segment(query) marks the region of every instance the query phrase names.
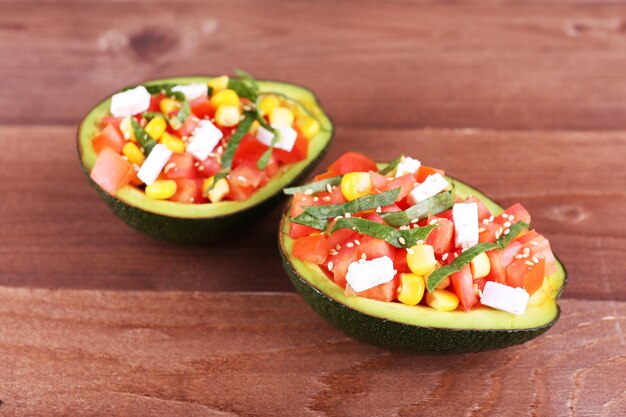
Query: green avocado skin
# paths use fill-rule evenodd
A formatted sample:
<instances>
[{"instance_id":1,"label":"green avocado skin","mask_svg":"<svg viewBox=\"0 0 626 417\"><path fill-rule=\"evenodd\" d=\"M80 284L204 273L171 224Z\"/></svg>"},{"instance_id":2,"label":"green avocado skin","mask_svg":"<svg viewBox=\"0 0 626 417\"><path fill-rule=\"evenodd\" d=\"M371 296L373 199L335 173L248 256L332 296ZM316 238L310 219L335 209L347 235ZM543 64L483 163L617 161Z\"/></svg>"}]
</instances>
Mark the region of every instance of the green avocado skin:
<instances>
[{"instance_id":1,"label":"green avocado skin","mask_svg":"<svg viewBox=\"0 0 626 417\"><path fill-rule=\"evenodd\" d=\"M145 211L128 204L104 191L92 180L86 167L81 163L82 170L91 185L110 208L116 216L138 231L159 240L181 244L212 244L234 236L244 234L248 226L258 221L259 217L264 215L284 199L282 189L261 203L247 209L217 217L205 218L185 218L165 216ZM328 148L328 143L323 151L312 161L291 184L296 184L304 181L317 164L324 156Z\"/></svg>"},{"instance_id":2,"label":"green avocado skin","mask_svg":"<svg viewBox=\"0 0 626 417\"><path fill-rule=\"evenodd\" d=\"M456 354L478 352L498 349L526 342L544 333L556 323L560 314L560 309L553 321L541 327L531 329L503 330L444 329L414 326L379 318L362 313L333 300L326 295L310 285L298 275L286 257L279 245L279 250L284 267L292 283L298 292L315 312L348 335L359 340L390 350L412 353L427 354Z\"/></svg>"}]
</instances>

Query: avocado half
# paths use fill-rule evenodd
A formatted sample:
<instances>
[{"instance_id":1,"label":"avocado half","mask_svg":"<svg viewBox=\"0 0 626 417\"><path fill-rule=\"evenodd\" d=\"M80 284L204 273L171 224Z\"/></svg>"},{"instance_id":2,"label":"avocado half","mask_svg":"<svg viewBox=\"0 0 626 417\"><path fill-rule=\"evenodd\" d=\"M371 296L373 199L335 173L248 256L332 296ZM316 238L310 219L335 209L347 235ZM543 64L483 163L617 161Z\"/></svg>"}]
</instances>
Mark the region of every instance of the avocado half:
<instances>
[{"instance_id":1,"label":"avocado half","mask_svg":"<svg viewBox=\"0 0 626 417\"><path fill-rule=\"evenodd\" d=\"M543 286L531 298L525 313L519 316L481 306L468 312L463 311L439 312L427 306L410 306L395 302L385 302L354 296L346 296L343 290L330 279L317 265L301 261L291 256L293 241L289 236L289 206L283 214L279 230L279 250L284 267L294 286L314 311L348 335L366 342L389 349L414 353L442 354L468 353L497 349L526 342L544 333L556 323L561 313L557 301L566 283L567 275L563 266L557 259L557 271L546 279ZM449 178L455 185L455 193L462 198L472 194L483 201L493 214L503 212L502 207L477 190L453 178Z\"/></svg>"},{"instance_id":2,"label":"avocado half","mask_svg":"<svg viewBox=\"0 0 626 417\"><path fill-rule=\"evenodd\" d=\"M97 156L92 144L92 138L99 132L99 120L109 112L111 96L95 106L80 123L77 136L77 146L81 167L91 185L108 205L115 215L137 230L157 239L181 243L210 243L244 231L246 225L254 222L281 199L283 188L303 180L322 158L332 139L334 130L332 122L321 106L313 92L304 87L283 82L258 80L261 93L279 93L298 101L313 115L320 121L321 129L310 141L307 159L294 164L283 166L274 177L247 200L240 202L230 201L202 204L188 204L150 199L141 191L129 185L122 188L114 195L107 193L90 178L90 172L95 163ZM142 83L144 85L170 83L206 83L215 77L205 76L189 76L154 80Z\"/></svg>"}]
</instances>

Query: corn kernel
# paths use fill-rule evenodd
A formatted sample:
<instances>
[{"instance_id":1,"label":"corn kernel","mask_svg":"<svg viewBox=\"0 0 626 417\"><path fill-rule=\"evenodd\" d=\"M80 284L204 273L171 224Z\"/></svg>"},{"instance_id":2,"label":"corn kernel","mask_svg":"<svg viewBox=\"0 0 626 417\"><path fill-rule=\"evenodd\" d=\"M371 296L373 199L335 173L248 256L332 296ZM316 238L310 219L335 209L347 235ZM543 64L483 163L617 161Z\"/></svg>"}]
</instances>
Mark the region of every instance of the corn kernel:
<instances>
[{"instance_id":1,"label":"corn kernel","mask_svg":"<svg viewBox=\"0 0 626 417\"><path fill-rule=\"evenodd\" d=\"M160 103L159 106L161 110L164 114L171 114L179 111L180 107L180 106L179 102L173 99L167 98L163 98Z\"/></svg>"},{"instance_id":2,"label":"corn kernel","mask_svg":"<svg viewBox=\"0 0 626 417\"><path fill-rule=\"evenodd\" d=\"M122 132L125 139L130 141L137 142L132 126L131 121L131 116L126 116L120 123L120 129Z\"/></svg>"},{"instance_id":3,"label":"corn kernel","mask_svg":"<svg viewBox=\"0 0 626 417\"><path fill-rule=\"evenodd\" d=\"M161 137L160 142L173 152L180 153L184 153L186 148L185 142L177 137L172 135L165 131Z\"/></svg>"},{"instance_id":4,"label":"corn kernel","mask_svg":"<svg viewBox=\"0 0 626 417\"><path fill-rule=\"evenodd\" d=\"M176 193L177 187L177 183L173 180L158 180L147 186L146 185L145 193L149 198L161 200L167 199L171 197Z\"/></svg>"},{"instance_id":5,"label":"corn kernel","mask_svg":"<svg viewBox=\"0 0 626 417\"><path fill-rule=\"evenodd\" d=\"M351 172L344 175L341 181L341 190L344 197L349 201L351 201L363 196L367 195L372 191L373 187L369 173L363 172Z\"/></svg>"},{"instance_id":6,"label":"corn kernel","mask_svg":"<svg viewBox=\"0 0 626 417\"><path fill-rule=\"evenodd\" d=\"M126 156L131 163L141 166L145 160L145 157L143 153L140 149L135 143L131 142L127 142L123 147L122 152L124 156Z\"/></svg>"},{"instance_id":7,"label":"corn kernel","mask_svg":"<svg viewBox=\"0 0 626 417\"><path fill-rule=\"evenodd\" d=\"M213 95L217 92L224 90L228 88L229 77L227 75L223 75L212 79L212 80L207 83L212 90Z\"/></svg>"},{"instance_id":8,"label":"corn kernel","mask_svg":"<svg viewBox=\"0 0 626 417\"><path fill-rule=\"evenodd\" d=\"M434 248L430 245L421 244L423 245L416 245L410 248L411 250L407 252L406 258L408 267L414 274L419 275L426 276L436 268L437 262L434 252Z\"/></svg>"},{"instance_id":9,"label":"corn kernel","mask_svg":"<svg viewBox=\"0 0 626 417\"><path fill-rule=\"evenodd\" d=\"M259 104L259 109L262 115L264 115L269 114L272 110L280 105L278 98L274 95L267 95L262 98Z\"/></svg>"},{"instance_id":10,"label":"corn kernel","mask_svg":"<svg viewBox=\"0 0 626 417\"><path fill-rule=\"evenodd\" d=\"M250 127L249 133L253 135L255 135L258 130L260 126L260 123L256 120L254 120Z\"/></svg>"},{"instance_id":11,"label":"corn kernel","mask_svg":"<svg viewBox=\"0 0 626 417\"><path fill-rule=\"evenodd\" d=\"M424 294L425 288L425 283L423 277L421 276L410 273L404 273L400 275L400 285L398 289L398 295L397 297L400 302L407 305L417 305L421 300Z\"/></svg>"},{"instance_id":12,"label":"corn kernel","mask_svg":"<svg viewBox=\"0 0 626 417\"><path fill-rule=\"evenodd\" d=\"M490 274L490 268L491 270L489 258L485 252L483 252L476 256L470 263L471 272L474 279L478 279L483 278Z\"/></svg>"},{"instance_id":13,"label":"corn kernel","mask_svg":"<svg viewBox=\"0 0 626 417\"><path fill-rule=\"evenodd\" d=\"M294 115L292 111L285 107L278 106L272 109L269 114L269 121L272 126L285 126L292 127L294 120Z\"/></svg>"},{"instance_id":14,"label":"corn kernel","mask_svg":"<svg viewBox=\"0 0 626 417\"><path fill-rule=\"evenodd\" d=\"M303 134L309 139L315 136L318 132L320 128L319 122L313 118L307 115L302 115L304 116L299 117L297 123L298 127Z\"/></svg>"},{"instance_id":15,"label":"corn kernel","mask_svg":"<svg viewBox=\"0 0 626 417\"><path fill-rule=\"evenodd\" d=\"M144 129L154 140L159 140L165 131L167 126L165 119L159 116L154 118L148 122Z\"/></svg>"},{"instance_id":16,"label":"corn kernel","mask_svg":"<svg viewBox=\"0 0 626 417\"><path fill-rule=\"evenodd\" d=\"M211 102L214 107L217 108L222 105L227 106L231 106L240 107L240 100L238 94L234 90L228 89L224 89L214 94L211 98Z\"/></svg>"},{"instance_id":17,"label":"corn kernel","mask_svg":"<svg viewBox=\"0 0 626 417\"><path fill-rule=\"evenodd\" d=\"M438 311L444 312L454 310L458 307L459 301L458 297L453 293L449 291L445 290L435 290L431 293L427 292L426 295L426 304Z\"/></svg>"},{"instance_id":18,"label":"corn kernel","mask_svg":"<svg viewBox=\"0 0 626 417\"><path fill-rule=\"evenodd\" d=\"M215 120L218 125L225 127L232 127L237 125L240 121L241 112L239 107L222 105L217 108L215 116Z\"/></svg>"},{"instance_id":19,"label":"corn kernel","mask_svg":"<svg viewBox=\"0 0 626 417\"><path fill-rule=\"evenodd\" d=\"M210 188L215 180L213 176L204 180L202 186L202 191L203 195L208 196L209 200L213 203L219 202L225 197L227 196L230 191L229 183L226 178L221 178L211 190Z\"/></svg>"}]
</instances>

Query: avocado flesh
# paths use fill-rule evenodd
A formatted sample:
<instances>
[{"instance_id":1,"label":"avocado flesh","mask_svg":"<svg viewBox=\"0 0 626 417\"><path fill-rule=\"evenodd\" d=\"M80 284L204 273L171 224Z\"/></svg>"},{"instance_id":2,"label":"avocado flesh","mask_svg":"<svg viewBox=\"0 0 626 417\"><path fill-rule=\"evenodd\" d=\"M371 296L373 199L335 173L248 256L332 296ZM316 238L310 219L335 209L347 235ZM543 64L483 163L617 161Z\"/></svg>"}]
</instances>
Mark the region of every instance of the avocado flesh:
<instances>
[{"instance_id":1,"label":"avocado flesh","mask_svg":"<svg viewBox=\"0 0 626 417\"><path fill-rule=\"evenodd\" d=\"M130 185L123 187L112 197L91 180L89 174L98 156L92 146L92 138L100 131L99 122L101 118L109 113L110 97L100 103L89 112L80 125L78 133L78 149L82 169L92 185L117 216L136 229L156 238L177 242L212 242L224 238L227 234L240 232L243 226L252 222L275 204L282 197L282 189L305 178L320 160L331 141L334 129L332 123L311 91L301 86L273 81L258 81L261 93L280 93L300 102L320 121L321 129L310 141L306 160L293 164L282 166L277 174L245 201L227 201L215 203L189 204L147 198L144 192ZM182 83L207 82L214 77L196 77L169 78L147 82L142 84Z\"/></svg>"},{"instance_id":2,"label":"avocado flesh","mask_svg":"<svg viewBox=\"0 0 626 417\"><path fill-rule=\"evenodd\" d=\"M316 265L300 261L290 256L293 241L288 236L288 221L286 215L281 223L280 250L284 265L295 287L317 312L349 335L371 343L394 349L422 353L463 353L495 349L525 342L545 332L557 321L560 311L556 301L565 283L566 273L561 263L557 261L557 271L545 280L542 288L532 296L525 313L519 316L486 307L474 308L468 312L457 310L450 312L439 312L424 305L410 306L395 302L385 302L354 296L346 296L343 289L338 286ZM499 214L503 208L478 191L457 180L451 179L455 185L455 192L461 199L471 194L482 200L492 213Z\"/></svg>"}]
</instances>

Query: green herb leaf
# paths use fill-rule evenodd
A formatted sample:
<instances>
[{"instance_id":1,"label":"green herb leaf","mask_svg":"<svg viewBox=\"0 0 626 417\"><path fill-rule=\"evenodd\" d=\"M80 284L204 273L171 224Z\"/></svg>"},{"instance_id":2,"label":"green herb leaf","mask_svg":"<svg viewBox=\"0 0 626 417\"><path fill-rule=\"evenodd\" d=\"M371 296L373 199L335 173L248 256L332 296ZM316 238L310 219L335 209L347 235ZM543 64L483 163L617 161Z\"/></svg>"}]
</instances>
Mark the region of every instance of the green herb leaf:
<instances>
[{"instance_id":1,"label":"green herb leaf","mask_svg":"<svg viewBox=\"0 0 626 417\"><path fill-rule=\"evenodd\" d=\"M312 227L319 230L324 230L328 227L329 221L328 219L320 219L309 214L305 211L299 215L294 218L290 218L292 222L303 225Z\"/></svg>"},{"instance_id":2,"label":"green herb leaf","mask_svg":"<svg viewBox=\"0 0 626 417\"><path fill-rule=\"evenodd\" d=\"M144 154L148 156L156 144L156 142L141 126L134 117L130 117L131 124L135 137L143 150Z\"/></svg>"},{"instance_id":3,"label":"green herb leaf","mask_svg":"<svg viewBox=\"0 0 626 417\"><path fill-rule=\"evenodd\" d=\"M257 90L258 91L259 90L259 86L255 78L249 73L243 70L239 69L235 69L235 74L242 79L247 81L253 89Z\"/></svg>"},{"instance_id":4,"label":"green herb leaf","mask_svg":"<svg viewBox=\"0 0 626 417\"><path fill-rule=\"evenodd\" d=\"M432 225L405 230L399 230L389 226L365 219L364 218L342 218L336 221L331 233L342 228L348 228L356 231L385 241L396 248L408 248L417 244L418 241L425 240L428 235L436 226Z\"/></svg>"},{"instance_id":5,"label":"green herb leaf","mask_svg":"<svg viewBox=\"0 0 626 417\"><path fill-rule=\"evenodd\" d=\"M253 86L257 84L255 80L255 84L249 84L247 79L243 78L229 78L228 84L228 88L235 91L239 97L247 98L253 102L256 102L258 95L258 89Z\"/></svg>"},{"instance_id":6,"label":"green herb leaf","mask_svg":"<svg viewBox=\"0 0 626 417\"><path fill-rule=\"evenodd\" d=\"M459 271L473 259L480 254L495 249L503 249L518 235L520 231L529 227L528 223L522 222L518 222L509 228L510 232L506 235L502 235L495 243L480 243L471 247L465 251L449 264L437 269L430 274L427 279L427 288L430 293L448 276Z\"/></svg>"},{"instance_id":7,"label":"green herb leaf","mask_svg":"<svg viewBox=\"0 0 626 417\"><path fill-rule=\"evenodd\" d=\"M380 194L368 195L342 204L338 204L315 206L310 206L305 209L305 212L310 215L322 219L332 218L349 213L353 213L373 209L394 203L401 190L399 187L394 189Z\"/></svg>"},{"instance_id":8,"label":"green herb leaf","mask_svg":"<svg viewBox=\"0 0 626 417\"><path fill-rule=\"evenodd\" d=\"M386 175L395 170L401 161L404 156L405 155L402 155L392 161L387 165L383 168L378 171L382 175Z\"/></svg>"},{"instance_id":9,"label":"green herb leaf","mask_svg":"<svg viewBox=\"0 0 626 417\"><path fill-rule=\"evenodd\" d=\"M453 190L449 190L431 197L416 204L403 211L385 213L381 214L386 223L391 226L400 226L410 224L413 219L422 219L427 218L429 214L438 214L449 209L454 203L454 195Z\"/></svg>"},{"instance_id":10,"label":"green herb leaf","mask_svg":"<svg viewBox=\"0 0 626 417\"><path fill-rule=\"evenodd\" d=\"M274 129L274 136L268 148L259 159L257 163L257 167L261 170L264 170L268 163L276 144L280 141L280 132L278 129Z\"/></svg>"},{"instance_id":11,"label":"green herb leaf","mask_svg":"<svg viewBox=\"0 0 626 417\"><path fill-rule=\"evenodd\" d=\"M305 192L309 190L313 193L327 191L327 185L333 186L338 185L341 183L342 176L337 176L335 177L327 178L300 186L286 188L283 190L284 194L293 195L299 192Z\"/></svg>"}]
</instances>

